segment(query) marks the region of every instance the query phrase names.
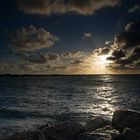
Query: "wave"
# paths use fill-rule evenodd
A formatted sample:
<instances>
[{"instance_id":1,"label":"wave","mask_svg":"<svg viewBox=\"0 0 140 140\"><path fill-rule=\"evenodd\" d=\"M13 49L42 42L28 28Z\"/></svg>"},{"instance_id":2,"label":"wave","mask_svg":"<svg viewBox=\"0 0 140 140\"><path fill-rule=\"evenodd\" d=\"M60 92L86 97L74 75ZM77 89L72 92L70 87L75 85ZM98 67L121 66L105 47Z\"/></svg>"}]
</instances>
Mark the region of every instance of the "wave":
<instances>
[{"instance_id":1,"label":"wave","mask_svg":"<svg viewBox=\"0 0 140 140\"><path fill-rule=\"evenodd\" d=\"M0 110L0 118L22 118L37 117L48 117L48 115L40 113L39 111L20 111L18 110L5 108L1 107Z\"/></svg>"}]
</instances>

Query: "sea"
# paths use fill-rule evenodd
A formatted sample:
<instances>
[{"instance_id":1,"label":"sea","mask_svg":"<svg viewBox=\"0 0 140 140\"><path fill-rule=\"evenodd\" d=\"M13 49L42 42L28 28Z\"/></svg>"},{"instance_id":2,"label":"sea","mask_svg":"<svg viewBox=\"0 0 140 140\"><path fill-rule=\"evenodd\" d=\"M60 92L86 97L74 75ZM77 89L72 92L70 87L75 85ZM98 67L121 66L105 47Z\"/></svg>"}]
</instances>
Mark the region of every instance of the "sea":
<instances>
[{"instance_id":1,"label":"sea","mask_svg":"<svg viewBox=\"0 0 140 140\"><path fill-rule=\"evenodd\" d=\"M120 109L137 111L140 112L140 75L88 75L80 76L75 76L14 76L0 77L0 138L6 136L10 135L16 132L20 132L28 130L33 130L39 127L48 123L60 122L68 120L74 120L80 122L84 124L96 116L102 116L111 119L114 111Z\"/></svg>"}]
</instances>

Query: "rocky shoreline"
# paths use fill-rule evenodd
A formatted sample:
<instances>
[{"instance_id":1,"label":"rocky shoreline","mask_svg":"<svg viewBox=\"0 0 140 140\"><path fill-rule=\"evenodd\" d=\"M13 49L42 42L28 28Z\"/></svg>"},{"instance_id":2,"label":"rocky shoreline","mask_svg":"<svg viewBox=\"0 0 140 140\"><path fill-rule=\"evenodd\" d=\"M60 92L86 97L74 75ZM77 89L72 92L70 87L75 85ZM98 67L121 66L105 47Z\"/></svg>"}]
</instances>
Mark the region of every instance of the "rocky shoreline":
<instances>
[{"instance_id":1,"label":"rocky shoreline","mask_svg":"<svg viewBox=\"0 0 140 140\"><path fill-rule=\"evenodd\" d=\"M16 133L9 137L2 140L140 140L140 113L136 112L120 110L118 110L114 112L112 119L112 121L107 120L101 117L96 117L94 118L84 126L77 122L73 121L68 121L56 124L50 125L48 124L39 128L39 129L35 131L31 131L20 133Z\"/></svg>"}]
</instances>

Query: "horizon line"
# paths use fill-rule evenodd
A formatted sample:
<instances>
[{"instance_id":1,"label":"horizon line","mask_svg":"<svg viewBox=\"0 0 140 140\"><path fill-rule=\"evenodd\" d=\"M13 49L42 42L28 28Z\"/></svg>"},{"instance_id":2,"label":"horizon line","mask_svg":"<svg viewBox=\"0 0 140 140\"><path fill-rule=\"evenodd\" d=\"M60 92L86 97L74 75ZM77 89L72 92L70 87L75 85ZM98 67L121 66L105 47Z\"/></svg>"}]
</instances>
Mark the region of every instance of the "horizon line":
<instances>
[{"instance_id":1,"label":"horizon line","mask_svg":"<svg viewBox=\"0 0 140 140\"><path fill-rule=\"evenodd\" d=\"M140 75L140 73L137 73L133 74L135 73L130 73L124 74L122 73L116 74L112 73L114 74L0 74L0 77L21 77L28 76L26 77L30 76L28 77L37 76L91 76L106 75Z\"/></svg>"}]
</instances>

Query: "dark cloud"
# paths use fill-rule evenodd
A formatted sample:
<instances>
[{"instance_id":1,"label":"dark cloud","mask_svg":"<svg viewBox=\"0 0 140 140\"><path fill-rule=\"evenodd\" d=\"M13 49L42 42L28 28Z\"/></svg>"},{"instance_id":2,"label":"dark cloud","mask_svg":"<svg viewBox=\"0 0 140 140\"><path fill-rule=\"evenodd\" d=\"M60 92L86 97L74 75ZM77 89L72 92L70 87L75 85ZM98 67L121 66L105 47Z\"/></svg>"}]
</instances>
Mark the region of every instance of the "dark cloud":
<instances>
[{"instance_id":1,"label":"dark cloud","mask_svg":"<svg viewBox=\"0 0 140 140\"><path fill-rule=\"evenodd\" d=\"M133 53L136 55L140 56L140 47L138 47L134 49Z\"/></svg>"},{"instance_id":2,"label":"dark cloud","mask_svg":"<svg viewBox=\"0 0 140 140\"><path fill-rule=\"evenodd\" d=\"M38 55L40 56L30 56L26 58L26 61L32 63L36 63L40 64L45 63L47 62L46 58L42 55Z\"/></svg>"},{"instance_id":3,"label":"dark cloud","mask_svg":"<svg viewBox=\"0 0 140 140\"><path fill-rule=\"evenodd\" d=\"M109 49L105 47L101 50L100 55L105 55L109 53Z\"/></svg>"},{"instance_id":4,"label":"dark cloud","mask_svg":"<svg viewBox=\"0 0 140 140\"><path fill-rule=\"evenodd\" d=\"M45 15L60 14L71 13L75 13L83 15L90 15L94 13L96 11L101 9L105 7L112 7L120 3L120 0L17 0L17 3L19 10L23 11L24 13L35 14L41 14Z\"/></svg>"},{"instance_id":5,"label":"dark cloud","mask_svg":"<svg viewBox=\"0 0 140 140\"><path fill-rule=\"evenodd\" d=\"M140 24L140 21L135 21L137 22L132 22L128 23L125 27L125 31L130 32L138 32L136 31L140 30L139 28Z\"/></svg>"},{"instance_id":6,"label":"dark cloud","mask_svg":"<svg viewBox=\"0 0 140 140\"><path fill-rule=\"evenodd\" d=\"M126 60L130 61L132 64L133 61L137 61L140 60L140 47L136 47L132 53L131 54Z\"/></svg>"},{"instance_id":7,"label":"dark cloud","mask_svg":"<svg viewBox=\"0 0 140 140\"><path fill-rule=\"evenodd\" d=\"M116 56L116 58L111 56L112 57L108 57L107 60L115 61L113 62L116 64L120 64L118 65L124 68L126 68L130 67L130 66L135 68L136 67L137 67L136 63L137 65L137 61L140 61L140 48L135 48L134 51L132 51L131 55L130 53L128 57L124 57L122 53L122 55L124 58L123 59L120 57L117 58Z\"/></svg>"},{"instance_id":8,"label":"dark cloud","mask_svg":"<svg viewBox=\"0 0 140 140\"><path fill-rule=\"evenodd\" d=\"M140 43L140 21L135 21L137 22L132 22L127 24L124 31L122 32L118 35L117 35L115 39L115 43L117 43L119 45L121 46L119 47L128 48L139 45Z\"/></svg>"},{"instance_id":9,"label":"dark cloud","mask_svg":"<svg viewBox=\"0 0 140 140\"><path fill-rule=\"evenodd\" d=\"M122 50L114 50L111 57L108 57L107 60L115 60L119 59L123 57L125 57L125 52Z\"/></svg>"},{"instance_id":10,"label":"dark cloud","mask_svg":"<svg viewBox=\"0 0 140 140\"><path fill-rule=\"evenodd\" d=\"M51 47L58 41L58 37L57 37L53 35L49 32L47 31L43 28L37 28L32 25L26 28L23 28L19 30L14 34L12 34L12 35L9 42L9 47L12 52L19 54L24 54L37 51L38 50Z\"/></svg>"},{"instance_id":11,"label":"dark cloud","mask_svg":"<svg viewBox=\"0 0 140 140\"><path fill-rule=\"evenodd\" d=\"M128 12L130 13L139 12L140 12L140 5L134 5L134 6L130 8Z\"/></svg>"},{"instance_id":12,"label":"dark cloud","mask_svg":"<svg viewBox=\"0 0 140 140\"><path fill-rule=\"evenodd\" d=\"M42 54L30 56L26 58L26 61L32 63L39 63L37 64L47 63L51 61L55 61L60 60L60 55L59 54L51 53L44 53L46 54Z\"/></svg>"},{"instance_id":13,"label":"dark cloud","mask_svg":"<svg viewBox=\"0 0 140 140\"><path fill-rule=\"evenodd\" d=\"M114 45L112 45L110 49L111 54L112 55L108 57L107 60L112 61L112 62L109 67L115 69L139 69L138 65L140 61L140 21L136 21L134 22L128 23L125 27L124 31L120 33L120 34L116 36L114 41Z\"/></svg>"},{"instance_id":14,"label":"dark cloud","mask_svg":"<svg viewBox=\"0 0 140 140\"><path fill-rule=\"evenodd\" d=\"M102 48L96 49L92 52L95 53L97 55L107 55L109 53L110 49L108 47L104 47Z\"/></svg>"},{"instance_id":15,"label":"dark cloud","mask_svg":"<svg viewBox=\"0 0 140 140\"><path fill-rule=\"evenodd\" d=\"M137 62L136 65L137 66L140 68L140 62Z\"/></svg>"}]
</instances>

